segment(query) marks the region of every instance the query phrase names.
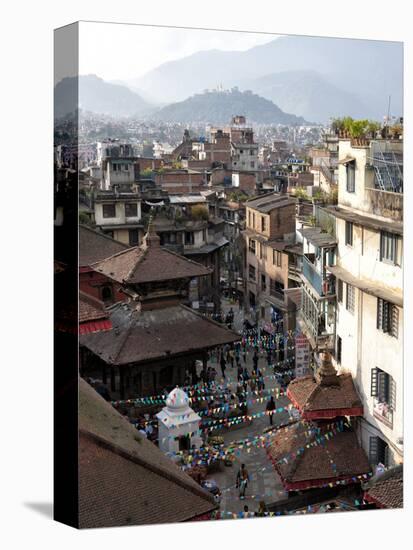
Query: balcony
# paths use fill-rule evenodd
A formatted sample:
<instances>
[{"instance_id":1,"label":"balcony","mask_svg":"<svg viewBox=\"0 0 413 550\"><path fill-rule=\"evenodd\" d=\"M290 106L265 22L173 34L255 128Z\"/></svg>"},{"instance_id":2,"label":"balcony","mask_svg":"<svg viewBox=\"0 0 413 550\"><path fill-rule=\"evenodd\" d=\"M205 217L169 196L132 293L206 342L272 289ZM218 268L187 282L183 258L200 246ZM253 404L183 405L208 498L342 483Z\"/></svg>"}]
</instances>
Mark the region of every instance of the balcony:
<instances>
[{"instance_id":1,"label":"balcony","mask_svg":"<svg viewBox=\"0 0 413 550\"><path fill-rule=\"evenodd\" d=\"M334 294L335 292L334 278L329 275L322 277L315 266L310 262L306 256L303 256L302 267L302 273L303 275L315 290L319 296L326 296Z\"/></svg>"}]
</instances>

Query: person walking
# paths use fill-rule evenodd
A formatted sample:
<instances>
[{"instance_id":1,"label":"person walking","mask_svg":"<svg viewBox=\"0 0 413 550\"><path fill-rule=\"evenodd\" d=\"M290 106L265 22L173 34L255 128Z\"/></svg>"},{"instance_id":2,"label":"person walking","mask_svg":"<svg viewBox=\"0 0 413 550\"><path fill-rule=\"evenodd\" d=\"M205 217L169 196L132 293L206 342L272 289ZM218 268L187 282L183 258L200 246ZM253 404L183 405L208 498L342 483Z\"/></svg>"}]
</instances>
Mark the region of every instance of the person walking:
<instances>
[{"instance_id":1,"label":"person walking","mask_svg":"<svg viewBox=\"0 0 413 550\"><path fill-rule=\"evenodd\" d=\"M257 353L257 350L254 351L253 360L253 366L255 371L259 370L258 369L258 365L259 357Z\"/></svg>"},{"instance_id":2,"label":"person walking","mask_svg":"<svg viewBox=\"0 0 413 550\"><path fill-rule=\"evenodd\" d=\"M264 390L265 388L264 378L262 373L258 368L257 375L257 383L258 391Z\"/></svg>"},{"instance_id":3,"label":"person walking","mask_svg":"<svg viewBox=\"0 0 413 550\"><path fill-rule=\"evenodd\" d=\"M267 403L266 407L266 411L268 411L269 415L269 417L270 425L273 425L273 416L275 408L276 408L273 395Z\"/></svg>"},{"instance_id":4,"label":"person walking","mask_svg":"<svg viewBox=\"0 0 413 550\"><path fill-rule=\"evenodd\" d=\"M245 464L242 464L237 474L236 485L236 486L239 490L239 496L240 500L245 499L245 493L248 483L249 479L249 475L247 470L245 466Z\"/></svg>"},{"instance_id":5,"label":"person walking","mask_svg":"<svg viewBox=\"0 0 413 550\"><path fill-rule=\"evenodd\" d=\"M225 378L226 361L225 360L224 354L222 354L220 360L220 365L223 378Z\"/></svg>"},{"instance_id":6,"label":"person walking","mask_svg":"<svg viewBox=\"0 0 413 550\"><path fill-rule=\"evenodd\" d=\"M259 503L259 506L256 516L260 517L264 517L268 511L264 501L261 500Z\"/></svg>"},{"instance_id":7,"label":"person walking","mask_svg":"<svg viewBox=\"0 0 413 550\"><path fill-rule=\"evenodd\" d=\"M230 349L229 352L229 356L231 367L232 369L234 366L235 353L233 349Z\"/></svg>"}]
</instances>

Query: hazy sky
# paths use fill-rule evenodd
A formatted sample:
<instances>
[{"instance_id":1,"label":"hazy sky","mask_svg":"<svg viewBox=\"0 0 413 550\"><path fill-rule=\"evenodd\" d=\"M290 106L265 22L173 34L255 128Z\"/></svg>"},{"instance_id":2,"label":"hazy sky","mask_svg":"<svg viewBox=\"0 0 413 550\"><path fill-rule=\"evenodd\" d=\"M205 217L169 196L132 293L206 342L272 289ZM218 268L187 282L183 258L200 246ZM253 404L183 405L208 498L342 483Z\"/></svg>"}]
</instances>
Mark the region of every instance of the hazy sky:
<instances>
[{"instance_id":1,"label":"hazy sky","mask_svg":"<svg viewBox=\"0 0 413 550\"><path fill-rule=\"evenodd\" d=\"M166 28L135 25L95 23L81 22L80 27L80 74L95 74L106 80L132 80L165 62L188 56L198 51L211 49L232 50L246 50L254 46L266 43L275 39L277 35L237 32Z\"/></svg>"}]
</instances>

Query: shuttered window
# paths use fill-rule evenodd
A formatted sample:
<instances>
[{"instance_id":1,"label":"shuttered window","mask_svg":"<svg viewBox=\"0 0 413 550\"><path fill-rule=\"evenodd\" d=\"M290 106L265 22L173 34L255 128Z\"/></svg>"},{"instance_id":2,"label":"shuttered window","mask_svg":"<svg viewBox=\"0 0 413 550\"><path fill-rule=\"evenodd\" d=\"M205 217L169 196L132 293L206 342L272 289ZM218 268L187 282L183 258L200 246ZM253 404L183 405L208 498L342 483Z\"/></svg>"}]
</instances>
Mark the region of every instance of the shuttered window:
<instances>
[{"instance_id":1,"label":"shuttered window","mask_svg":"<svg viewBox=\"0 0 413 550\"><path fill-rule=\"evenodd\" d=\"M376 397L380 403L387 403L392 410L395 410L396 404L396 385L395 381L389 374L382 370L377 367L371 370L371 396Z\"/></svg>"},{"instance_id":2,"label":"shuttered window","mask_svg":"<svg viewBox=\"0 0 413 550\"><path fill-rule=\"evenodd\" d=\"M377 329L381 330L386 333L387 333L396 338L398 337L399 311L397 306L378 297L377 302Z\"/></svg>"},{"instance_id":3,"label":"shuttered window","mask_svg":"<svg viewBox=\"0 0 413 550\"><path fill-rule=\"evenodd\" d=\"M377 436L371 436L369 440L369 460L370 464L375 465L380 463L387 467L389 463L389 458L388 447L387 443Z\"/></svg>"}]
</instances>

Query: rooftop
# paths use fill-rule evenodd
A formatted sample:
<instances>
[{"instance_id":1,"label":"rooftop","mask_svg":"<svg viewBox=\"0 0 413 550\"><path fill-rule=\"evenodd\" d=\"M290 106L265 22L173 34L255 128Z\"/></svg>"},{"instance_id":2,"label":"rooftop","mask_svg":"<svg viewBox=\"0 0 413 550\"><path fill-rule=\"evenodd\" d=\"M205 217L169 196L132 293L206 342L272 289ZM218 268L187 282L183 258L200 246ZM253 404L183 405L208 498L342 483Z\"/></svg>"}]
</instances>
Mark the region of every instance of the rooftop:
<instances>
[{"instance_id":1,"label":"rooftop","mask_svg":"<svg viewBox=\"0 0 413 550\"><path fill-rule=\"evenodd\" d=\"M216 346L234 342L239 340L239 334L203 317L187 307L182 305L153 310L138 312L127 304L116 304L109 309L113 330L106 332L85 335L81 338L80 343L102 358L105 362L115 365L123 365L167 358L184 353L193 352L209 349Z\"/></svg>"},{"instance_id":2,"label":"rooftop","mask_svg":"<svg viewBox=\"0 0 413 550\"><path fill-rule=\"evenodd\" d=\"M383 508L403 508L403 465L399 465L388 470L379 476L375 476L369 480L369 482L364 485L365 492L364 496L365 500L372 502Z\"/></svg>"},{"instance_id":3,"label":"rooftop","mask_svg":"<svg viewBox=\"0 0 413 550\"><path fill-rule=\"evenodd\" d=\"M204 515L216 508L213 497L203 489L160 451L154 444L145 438L89 385L81 378L79 384L79 523L81 528L89 528L185 521Z\"/></svg>"},{"instance_id":4,"label":"rooftop","mask_svg":"<svg viewBox=\"0 0 413 550\"><path fill-rule=\"evenodd\" d=\"M317 374L317 380L312 376L299 377L293 380L289 385L287 391L287 395L293 403L295 407L299 409L303 418L309 420L313 419L334 418L340 416L363 416L363 408L362 403L357 393L351 374L349 373L338 375L332 365L330 360L326 369L324 360L322 358L322 364Z\"/></svg>"},{"instance_id":5,"label":"rooftop","mask_svg":"<svg viewBox=\"0 0 413 550\"><path fill-rule=\"evenodd\" d=\"M106 258L129 248L128 246L115 240L108 236L85 225L79 225L79 266L89 266Z\"/></svg>"},{"instance_id":6,"label":"rooftop","mask_svg":"<svg viewBox=\"0 0 413 550\"><path fill-rule=\"evenodd\" d=\"M328 233L324 231L319 227L309 227L305 228L297 229L302 235L305 239L315 246L320 247L333 247L337 245L337 240L332 236Z\"/></svg>"},{"instance_id":7,"label":"rooftop","mask_svg":"<svg viewBox=\"0 0 413 550\"><path fill-rule=\"evenodd\" d=\"M370 473L370 467L365 451L359 446L355 432L350 431L336 432L321 444L316 440L327 432L328 428L319 428L312 422L300 421L289 427L287 431L281 429L271 438L268 450L271 459L276 463L276 467L281 476L283 483L287 490L298 490L321 486L327 483L343 480L351 481L354 476ZM288 455L288 461L281 460Z\"/></svg>"},{"instance_id":8,"label":"rooftop","mask_svg":"<svg viewBox=\"0 0 413 550\"><path fill-rule=\"evenodd\" d=\"M254 209L260 212L264 213L268 213L273 209L282 207L294 204L296 204L296 200L291 198L287 195L282 195L275 193L270 193L249 200L245 202L246 206Z\"/></svg>"},{"instance_id":9,"label":"rooftop","mask_svg":"<svg viewBox=\"0 0 413 550\"><path fill-rule=\"evenodd\" d=\"M120 283L135 284L163 281L204 276L212 273L209 269L197 263L171 251L161 247L159 238L154 231L152 221L144 242L140 247L129 248L93 265L93 269Z\"/></svg>"}]
</instances>

